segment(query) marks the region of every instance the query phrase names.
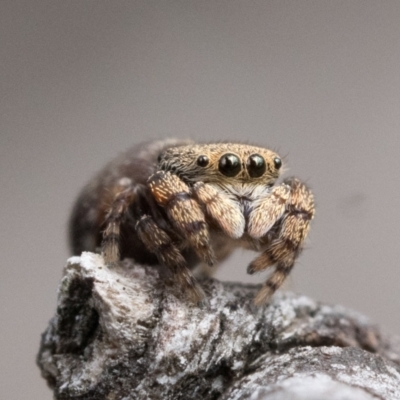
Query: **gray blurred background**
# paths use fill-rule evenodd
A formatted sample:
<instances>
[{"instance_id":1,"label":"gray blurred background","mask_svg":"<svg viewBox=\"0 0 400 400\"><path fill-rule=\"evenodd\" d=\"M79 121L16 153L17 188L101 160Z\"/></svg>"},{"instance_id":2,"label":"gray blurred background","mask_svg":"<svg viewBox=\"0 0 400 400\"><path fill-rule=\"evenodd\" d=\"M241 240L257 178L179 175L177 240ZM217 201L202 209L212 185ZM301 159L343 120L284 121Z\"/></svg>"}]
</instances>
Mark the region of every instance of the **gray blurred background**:
<instances>
[{"instance_id":1,"label":"gray blurred background","mask_svg":"<svg viewBox=\"0 0 400 400\"><path fill-rule=\"evenodd\" d=\"M400 304L399 282L400 192L398 172L400 168L400 1L266 1L186 1L116 1L88 0L74 1L1 0L0 9L0 219L1 223L0 328L0 397L6 399L51 399L52 395L34 363L40 337L56 307L56 288L69 253L66 243L66 222L77 192L104 163L131 145L145 139L175 136L206 140L242 140L273 148L286 156L289 172L306 180L315 192L318 208L308 244L291 277L291 289L330 303L339 303L365 313L391 331L400 332L399 308ZM216 275L222 279L247 280L245 268L252 255L238 253L237 257L221 267ZM252 282L261 282L265 277L256 277Z\"/></svg>"}]
</instances>

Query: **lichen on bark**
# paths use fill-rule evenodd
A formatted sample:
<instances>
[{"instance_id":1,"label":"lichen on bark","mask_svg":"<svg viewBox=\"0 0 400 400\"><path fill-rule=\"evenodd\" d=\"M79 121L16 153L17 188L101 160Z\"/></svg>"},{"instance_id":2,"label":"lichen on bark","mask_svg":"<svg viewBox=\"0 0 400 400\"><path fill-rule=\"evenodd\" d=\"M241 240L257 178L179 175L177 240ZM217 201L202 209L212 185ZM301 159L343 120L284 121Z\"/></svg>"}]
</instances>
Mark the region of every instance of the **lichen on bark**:
<instances>
[{"instance_id":1,"label":"lichen on bark","mask_svg":"<svg viewBox=\"0 0 400 400\"><path fill-rule=\"evenodd\" d=\"M281 292L276 294L270 304L257 308L252 301L260 286L235 283L223 283L210 278L200 281L209 299L204 305L194 307L177 287L164 285L157 268L136 265L128 259L111 269L106 267L101 256L91 253L83 253L81 257L73 257L67 263L59 289L57 310L42 338L37 361L43 375L54 392L55 399L122 399L219 399L223 400L244 399L400 399L400 338L385 334L365 317L342 307L322 304L304 296Z\"/></svg>"}]
</instances>

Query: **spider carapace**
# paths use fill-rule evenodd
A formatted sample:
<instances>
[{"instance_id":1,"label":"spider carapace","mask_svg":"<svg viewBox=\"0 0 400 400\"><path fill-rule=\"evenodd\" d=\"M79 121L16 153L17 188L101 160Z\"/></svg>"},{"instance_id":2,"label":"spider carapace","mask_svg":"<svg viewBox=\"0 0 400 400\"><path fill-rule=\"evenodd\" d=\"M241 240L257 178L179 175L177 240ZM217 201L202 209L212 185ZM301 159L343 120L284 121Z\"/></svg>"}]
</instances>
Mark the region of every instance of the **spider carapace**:
<instances>
[{"instance_id":1,"label":"spider carapace","mask_svg":"<svg viewBox=\"0 0 400 400\"><path fill-rule=\"evenodd\" d=\"M134 147L110 163L84 188L75 205L70 222L70 243L74 254L79 254L83 251L101 251L107 264L111 265L126 257L132 258L139 263L150 265L158 264L166 267L173 282L181 286L192 301L197 302L203 300L204 292L189 270L202 260L210 265L225 258L238 246L249 248L262 253L247 267L250 274L275 266L274 270L256 296L255 304L263 305L282 284L292 268L302 248L315 212L313 195L308 187L296 178L287 179L277 184L283 162L278 154L268 149L239 143L227 143L197 144L186 141L169 139L144 143Z\"/></svg>"}]
</instances>

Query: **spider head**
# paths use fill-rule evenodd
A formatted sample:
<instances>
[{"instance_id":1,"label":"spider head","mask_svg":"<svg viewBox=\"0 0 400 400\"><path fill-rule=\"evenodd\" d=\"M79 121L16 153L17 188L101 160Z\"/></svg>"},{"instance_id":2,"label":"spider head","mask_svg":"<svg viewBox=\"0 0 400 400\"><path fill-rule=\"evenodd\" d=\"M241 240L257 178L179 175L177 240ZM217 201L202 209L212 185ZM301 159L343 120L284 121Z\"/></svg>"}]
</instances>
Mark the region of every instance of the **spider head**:
<instances>
[{"instance_id":1,"label":"spider head","mask_svg":"<svg viewBox=\"0 0 400 400\"><path fill-rule=\"evenodd\" d=\"M193 145L174 147L169 148L160 154L158 161L160 169L170 171L176 174L188 183L192 183L201 181L205 183L211 183L228 189L232 187L261 186L268 187L273 185L278 178L282 169L282 161L278 154L268 149L252 146L246 144L224 143L218 143L214 144L209 144Z\"/></svg>"}]
</instances>

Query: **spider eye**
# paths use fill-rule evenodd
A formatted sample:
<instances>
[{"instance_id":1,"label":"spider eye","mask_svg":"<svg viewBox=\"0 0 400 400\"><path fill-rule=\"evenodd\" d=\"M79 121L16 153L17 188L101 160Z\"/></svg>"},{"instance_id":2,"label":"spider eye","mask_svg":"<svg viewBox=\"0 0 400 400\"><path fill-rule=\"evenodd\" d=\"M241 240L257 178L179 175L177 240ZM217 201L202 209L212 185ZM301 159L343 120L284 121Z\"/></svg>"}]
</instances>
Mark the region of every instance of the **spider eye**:
<instances>
[{"instance_id":1,"label":"spider eye","mask_svg":"<svg viewBox=\"0 0 400 400\"><path fill-rule=\"evenodd\" d=\"M224 175L229 177L233 177L237 175L240 171L241 169L241 165L240 160L236 155L228 153L222 156L219 161L219 171Z\"/></svg>"},{"instance_id":2,"label":"spider eye","mask_svg":"<svg viewBox=\"0 0 400 400\"><path fill-rule=\"evenodd\" d=\"M202 167L206 167L209 163L209 158L207 156L203 155L202 155L198 157L197 161L197 165L201 166Z\"/></svg>"},{"instance_id":3,"label":"spider eye","mask_svg":"<svg viewBox=\"0 0 400 400\"><path fill-rule=\"evenodd\" d=\"M246 165L248 172L251 177L259 177L263 175L265 173L266 169L266 163L263 157L258 154L252 154L248 159Z\"/></svg>"},{"instance_id":4,"label":"spider eye","mask_svg":"<svg viewBox=\"0 0 400 400\"><path fill-rule=\"evenodd\" d=\"M274 165L277 170L279 170L281 168L282 164L282 160L280 159L281 158L275 157L273 161L274 161Z\"/></svg>"}]
</instances>

